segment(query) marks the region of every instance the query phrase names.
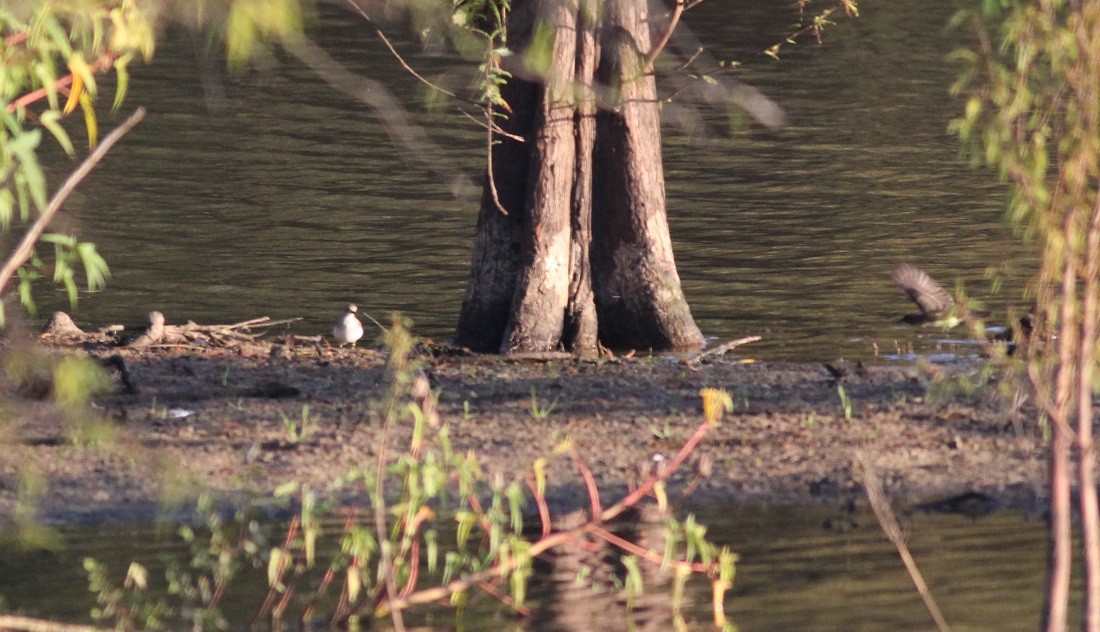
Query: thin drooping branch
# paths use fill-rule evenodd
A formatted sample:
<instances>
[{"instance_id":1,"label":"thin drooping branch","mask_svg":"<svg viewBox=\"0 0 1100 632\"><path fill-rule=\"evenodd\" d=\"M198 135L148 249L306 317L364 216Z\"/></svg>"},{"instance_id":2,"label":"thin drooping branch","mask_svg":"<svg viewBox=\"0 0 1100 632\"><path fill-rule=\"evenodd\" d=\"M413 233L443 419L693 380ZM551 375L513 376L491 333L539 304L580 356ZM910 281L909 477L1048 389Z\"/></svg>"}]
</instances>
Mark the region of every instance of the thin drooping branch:
<instances>
[{"instance_id":1,"label":"thin drooping branch","mask_svg":"<svg viewBox=\"0 0 1100 632\"><path fill-rule=\"evenodd\" d=\"M898 552L912 581L934 621L941 632L950 632L950 627L936 603L905 542L903 535L883 490L876 472L869 458L861 453L858 458L863 470L863 482L870 504L883 531Z\"/></svg>"},{"instance_id":2,"label":"thin drooping branch","mask_svg":"<svg viewBox=\"0 0 1100 632\"><path fill-rule=\"evenodd\" d=\"M403 155L412 156L423 166L441 178L456 197L463 197L475 188L471 178L452 166L454 162L443 158L443 150L431 140L423 128L411 121L404 107L381 82L349 71L320 47L306 38L284 43L285 49L310 68L323 80L332 87L368 105L385 124L385 129L395 143L407 150Z\"/></svg>"},{"instance_id":3,"label":"thin drooping branch","mask_svg":"<svg viewBox=\"0 0 1100 632\"><path fill-rule=\"evenodd\" d=\"M496 186L496 178L493 167L493 148L495 144L494 137L493 110L492 103L485 105L486 129L486 163L487 183L489 188L491 200L499 212L504 215L509 215L508 211L501 202L499 193Z\"/></svg>"},{"instance_id":4,"label":"thin drooping branch","mask_svg":"<svg viewBox=\"0 0 1100 632\"><path fill-rule=\"evenodd\" d=\"M648 72L653 71L653 65L668 43L672 35L679 23L685 9L685 0L676 0L675 5L666 27L658 40L652 47L646 56L644 63L644 69Z\"/></svg>"},{"instance_id":5,"label":"thin drooping branch","mask_svg":"<svg viewBox=\"0 0 1100 632\"><path fill-rule=\"evenodd\" d=\"M468 103L481 106L477 101L460 96L455 93L432 82L424 77L413 68L396 49L390 40L375 22L355 0L347 0L347 2L374 30L383 43L406 72L431 89L451 98Z\"/></svg>"},{"instance_id":6,"label":"thin drooping branch","mask_svg":"<svg viewBox=\"0 0 1100 632\"><path fill-rule=\"evenodd\" d=\"M57 622L30 617L13 615L0 615L0 629L16 632L105 632L109 629L92 626Z\"/></svg>"},{"instance_id":7,"label":"thin drooping branch","mask_svg":"<svg viewBox=\"0 0 1100 632\"><path fill-rule=\"evenodd\" d=\"M2 295L9 282L17 270L23 266L32 256L39 240L56 214L83 179L89 174L119 140L144 118L146 112L144 108L138 108L135 112L105 138L66 180L49 202L47 207L29 229L0 270L0 295Z\"/></svg>"}]
</instances>

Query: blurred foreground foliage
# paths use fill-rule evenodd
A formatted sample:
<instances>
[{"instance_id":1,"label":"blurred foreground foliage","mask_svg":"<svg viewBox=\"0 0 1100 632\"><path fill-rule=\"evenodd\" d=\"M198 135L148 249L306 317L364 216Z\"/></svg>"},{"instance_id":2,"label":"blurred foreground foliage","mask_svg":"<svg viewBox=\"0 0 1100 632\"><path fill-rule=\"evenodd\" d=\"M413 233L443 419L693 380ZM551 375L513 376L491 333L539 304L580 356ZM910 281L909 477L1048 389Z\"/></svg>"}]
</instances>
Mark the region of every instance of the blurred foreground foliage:
<instances>
[{"instance_id":1,"label":"blurred foreground foliage","mask_svg":"<svg viewBox=\"0 0 1100 632\"><path fill-rule=\"evenodd\" d=\"M113 109L119 109L128 92L130 67L134 61L149 61L154 55L158 33L172 21L203 29L225 39L230 63L242 65L263 42L295 37L301 33L307 1L291 0L63 0L52 1L18 0L0 5L0 96L5 104L0 113L0 235L10 235L9 244L49 206L50 188L36 154L46 133L72 158L79 152L62 120L80 108L89 149L99 140L99 121L95 105L99 90L99 75L114 75ZM37 254L17 270L20 302L33 312L32 283L46 274L65 288L71 303L76 304L78 293L74 270L79 263L84 269L87 290L102 289L108 276L107 263L92 244L68 234L48 233L40 240L54 245L53 257L47 262ZM3 303L0 303L0 326L4 321Z\"/></svg>"}]
</instances>

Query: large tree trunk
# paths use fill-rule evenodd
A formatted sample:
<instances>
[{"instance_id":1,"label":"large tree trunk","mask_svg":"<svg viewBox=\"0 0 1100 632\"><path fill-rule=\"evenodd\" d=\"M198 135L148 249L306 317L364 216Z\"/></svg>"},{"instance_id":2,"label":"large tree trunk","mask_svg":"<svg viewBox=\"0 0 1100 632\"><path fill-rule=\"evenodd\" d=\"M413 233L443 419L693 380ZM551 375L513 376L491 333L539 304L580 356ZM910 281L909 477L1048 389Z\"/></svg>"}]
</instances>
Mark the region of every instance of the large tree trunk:
<instances>
[{"instance_id":1,"label":"large tree trunk","mask_svg":"<svg viewBox=\"0 0 1100 632\"><path fill-rule=\"evenodd\" d=\"M487 180L480 211L469 283L454 342L479 351L548 351L562 346L580 353L595 352L598 342L611 348L663 350L698 347L703 341L686 302L674 262L666 214L656 87L643 61L651 46L646 0L517 0L509 17L509 45L517 52L507 69L515 75L502 92L513 112L500 126L525 142L494 136L492 178L506 214L497 209ZM533 72L531 60L546 60ZM552 40L537 34L554 33Z\"/></svg>"}]
</instances>

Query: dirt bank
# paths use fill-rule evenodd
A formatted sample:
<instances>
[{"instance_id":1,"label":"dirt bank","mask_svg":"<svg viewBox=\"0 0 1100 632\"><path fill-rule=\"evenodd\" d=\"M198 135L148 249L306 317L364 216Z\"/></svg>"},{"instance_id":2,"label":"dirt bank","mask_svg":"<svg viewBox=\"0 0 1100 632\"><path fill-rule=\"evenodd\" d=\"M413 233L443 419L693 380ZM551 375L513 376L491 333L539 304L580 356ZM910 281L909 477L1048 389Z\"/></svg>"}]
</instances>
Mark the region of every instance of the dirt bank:
<instances>
[{"instance_id":1,"label":"dirt bank","mask_svg":"<svg viewBox=\"0 0 1100 632\"><path fill-rule=\"evenodd\" d=\"M737 407L704 441L695 458L706 456L713 465L693 497L706 502L846 502L861 495L852 460L859 450L873 458L894 501L909 504L963 496L980 509L1003 506L1034 507L1040 498L1045 474L1043 445L1027 411L1011 414L1004 405L970 401L927 402L928 372L914 365L878 365L844 378L842 385L851 402L851 419L846 419L834 378L823 366L749 362L732 355L707 364L689 365L674 356L593 360L513 361L496 357L440 354L439 348L420 346L417 357L435 389L456 450L474 449L486 470L510 478L530 471L530 464L566 436L573 436L601 485L610 489L628 485L658 454L670 457L701 422L701 387L726 388ZM351 468L369 465L378 446L377 401L383 393L385 350L366 348L335 351L322 344L297 344L292 348L264 340L215 349L187 343L134 349L113 347L102 338L43 343L53 352L122 357L136 392L102 396L95 403L122 433L112 448L78 448L70 444L61 415L50 399L34 399L10 383L3 396L10 420L0 463L0 517L12 518L16 513L20 464L33 463L50 484L39 504L39 514L49 521L137 519L150 517L169 480L172 492L188 494L202 487L230 497L243 491L266 492L293 478L321 489ZM568 460L559 459L551 465L551 494L560 504L582 499L579 476ZM310 435L292 442L284 421L308 419ZM395 445L408 440L408 427L391 433ZM974 371L973 364L950 367L952 373ZM694 473L689 466L680 484Z\"/></svg>"}]
</instances>

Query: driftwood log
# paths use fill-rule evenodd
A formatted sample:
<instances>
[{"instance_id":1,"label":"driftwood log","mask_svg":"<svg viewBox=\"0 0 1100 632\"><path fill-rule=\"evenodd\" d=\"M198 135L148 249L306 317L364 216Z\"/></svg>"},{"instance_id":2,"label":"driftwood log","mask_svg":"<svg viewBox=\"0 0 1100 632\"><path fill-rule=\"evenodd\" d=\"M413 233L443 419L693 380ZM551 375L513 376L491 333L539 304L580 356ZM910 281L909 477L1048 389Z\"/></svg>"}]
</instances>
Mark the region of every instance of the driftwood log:
<instances>
[{"instance_id":1,"label":"driftwood log","mask_svg":"<svg viewBox=\"0 0 1100 632\"><path fill-rule=\"evenodd\" d=\"M266 333L268 328L301 320L297 318L274 320L264 316L232 324L212 325L201 325L189 320L185 325L168 325L164 315L158 311L151 311L145 324L138 326L115 324L104 327L95 332L86 332L77 327L69 315L63 312L55 312L43 332L41 337L58 339L112 342L117 345L140 349L163 347L185 347L192 346L200 348L223 347L232 347L242 343L254 341Z\"/></svg>"}]
</instances>

